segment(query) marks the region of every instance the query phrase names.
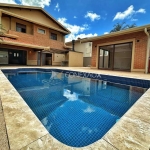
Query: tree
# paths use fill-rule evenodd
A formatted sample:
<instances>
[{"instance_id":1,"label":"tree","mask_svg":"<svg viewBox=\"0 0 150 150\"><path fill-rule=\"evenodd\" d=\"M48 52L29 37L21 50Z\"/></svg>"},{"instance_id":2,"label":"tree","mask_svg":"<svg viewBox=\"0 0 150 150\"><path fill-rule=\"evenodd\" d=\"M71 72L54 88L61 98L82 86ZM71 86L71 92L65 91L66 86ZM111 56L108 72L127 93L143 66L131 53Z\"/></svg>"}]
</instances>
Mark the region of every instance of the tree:
<instances>
[{"instance_id":1,"label":"tree","mask_svg":"<svg viewBox=\"0 0 150 150\"><path fill-rule=\"evenodd\" d=\"M130 25L128 25L124 22L122 23L117 23L113 26L115 27L109 32L112 33L110 32L115 32L128 29L131 28L136 27L136 24L135 23Z\"/></svg>"},{"instance_id":2,"label":"tree","mask_svg":"<svg viewBox=\"0 0 150 150\"><path fill-rule=\"evenodd\" d=\"M0 24L0 40L4 40L2 38L6 31L6 29L2 26L4 25Z\"/></svg>"}]
</instances>

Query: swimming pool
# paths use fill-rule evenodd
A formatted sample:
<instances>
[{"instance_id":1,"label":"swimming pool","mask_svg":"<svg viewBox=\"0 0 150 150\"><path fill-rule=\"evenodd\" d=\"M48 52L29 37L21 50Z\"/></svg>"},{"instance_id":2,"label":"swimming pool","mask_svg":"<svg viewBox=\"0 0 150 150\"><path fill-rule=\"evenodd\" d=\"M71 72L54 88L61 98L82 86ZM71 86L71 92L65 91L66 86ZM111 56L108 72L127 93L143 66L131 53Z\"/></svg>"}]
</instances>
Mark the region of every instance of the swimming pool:
<instances>
[{"instance_id":1,"label":"swimming pool","mask_svg":"<svg viewBox=\"0 0 150 150\"><path fill-rule=\"evenodd\" d=\"M23 70L7 70L3 71L10 81L14 86L39 119L51 134L57 139L63 143L70 146L78 147L82 147L90 144L100 139L119 119L135 102L146 90L146 88L143 88L112 83L112 82L101 80L101 76L95 75L93 74L86 77L80 74L82 76L74 76L78 73L67 72L69 71L63 73L62 70L37 70L29 69ZM93 77L94 79L88 78Z\"/></svg>"}]
</instances>

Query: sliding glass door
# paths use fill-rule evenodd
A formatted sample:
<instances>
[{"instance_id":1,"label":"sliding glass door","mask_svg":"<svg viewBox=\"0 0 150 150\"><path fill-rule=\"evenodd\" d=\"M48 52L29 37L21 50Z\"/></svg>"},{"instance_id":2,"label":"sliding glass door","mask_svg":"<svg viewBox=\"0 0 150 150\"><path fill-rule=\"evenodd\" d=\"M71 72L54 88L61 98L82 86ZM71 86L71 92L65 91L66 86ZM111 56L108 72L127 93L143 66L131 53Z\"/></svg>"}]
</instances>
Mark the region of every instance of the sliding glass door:
<instances>
[{"instance_id":1,"label":"sliding glass door","mask_svg":"<svg viewBox=\"0 0 150 150\"><path fill-rule=\"evenodd\" d=\"M113 47L111 44L110 46L106 46L100 47L99 52L99 68L104 69L111 69L112 67L112 65L113 61L112 63L113 59Z\"/></svg>"},{"instance_id":2,"label":"sliding glass door","mask_svg":"<svg viewBox=\"0 0 150 150\"><path fill-rule=\"evenodd\" d=\"M99 48L99 55L98 68L101 69L118 70L125 70L130 71L131 69L132 46L132 42L128 43L116 44L111 45L103 46Z\"/></svg>"},{"instance_id":3,"label":"sliding glass door","mask_svg":"<svg viewBox=\"0 0 150 150\"><path fill-rule=\"evenodd\" d=\"M132 49L132 43L125 43L123 44L119 44L115 45L114 60L114 70L127 70L127 71L131 69L131 65Z\"/></svg>"}]
</instances>

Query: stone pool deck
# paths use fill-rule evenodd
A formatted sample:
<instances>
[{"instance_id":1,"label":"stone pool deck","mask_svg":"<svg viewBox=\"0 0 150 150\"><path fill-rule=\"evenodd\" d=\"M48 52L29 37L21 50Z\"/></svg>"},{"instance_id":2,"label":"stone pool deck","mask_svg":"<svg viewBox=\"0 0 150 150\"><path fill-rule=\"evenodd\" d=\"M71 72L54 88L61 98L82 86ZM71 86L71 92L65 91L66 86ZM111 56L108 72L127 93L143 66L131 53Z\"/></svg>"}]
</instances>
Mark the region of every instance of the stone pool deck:
<instances>
[{"instance_id":1,"label":"stone pool deck","mask_svg":"<svg viewBox=\"0 0 150 150\"><path fill-rule=\"evenodd\" d=\"M3 123L3 134L0 134L0 150L8 150L10 145L10 150L149 150L150 148L150 88L143 95L125 114L101 139L94 143L88 146L81 148L76 148L67 146L58 141L49 134L48 132L22 98L7 79L4 74L0 70L0 94L2 106L3 109L0 109L0 117L3 116L0 120L0 130ZM127 77L145 79L150 80L150 74L125 72L97 70L88 68L66 67L56 67L54 68L69 70L83 71L93 73L122 76ZM8 68L11 69L19 68L19 67L0 67L0 69ZM28 66L23 67L21 66L20 68L34 68ZM49 67L42 67L45 68L51 68ZM35 68L41 68L40 66ZM8 135L8 141L6 140ZM4 141L1 139L5 139Z\"/></svg>"}]
</instances>

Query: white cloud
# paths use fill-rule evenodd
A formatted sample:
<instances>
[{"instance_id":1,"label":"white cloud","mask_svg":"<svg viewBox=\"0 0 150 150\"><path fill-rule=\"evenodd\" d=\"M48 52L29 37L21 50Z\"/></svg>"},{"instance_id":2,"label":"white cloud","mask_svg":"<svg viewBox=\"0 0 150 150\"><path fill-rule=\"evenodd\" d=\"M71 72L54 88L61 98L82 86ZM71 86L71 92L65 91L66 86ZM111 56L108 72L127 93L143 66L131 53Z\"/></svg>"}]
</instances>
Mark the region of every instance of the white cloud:
<instances>
[{"instance_id":1,"label":"white cloud","mask_svg":"<svg viewBox=\"0 0 150 150\"><path fill-rule=\"evenodd\" d=\"M83 110L85 114L86 113L91 113L96 111L91 107L89 105L87 108Z\"/></svg>"},{"instance_id":2,"label":"white cloud","mask_svg":"<svg viewBox=\"0 0 150 150\"><path fill-rule=\"evenodd\" d=\"M138 19L136 19L132 18L131 21L138 21Z\"/></svg>"},{"instance_id":3,"label":"white cloud","mask_svg":"<svg viewBox=\"0 0 150 150\"><path fill-rule=\"evenodd\" d=\"M70 101L74 101L78 100L78 94L74 93L74 91L71 95L71 91L66 89L64 89L64 91L63 96L64 96Z\"/></svg>"},{"instance_id":4,"label":"white cloud","mask_svg":"<svg viewBox=\"0 0 150 150\"><path fill-rule=\"evenodd\" d=\"M12 4L16 4L15 0L7 0L3 1L5 0L0 0L0 3L7 3Z\"/></svg>"},{"instance_id":5,"label":"white cloud","mask_svg":"<svg viewBox=\"0 0 150 150\"><path fill-rule=\"evenodd\" d=\"M132 15L133 15L134 11L133 9L134 9L133 5L131 5L131 6L127 8L128 9L123 12L117 12L117 13L113 20L121 19L121 20L126 18Z\"/></svg>"},{"instance_id":6,"label":"white cloud","mask_svg":"<svg viewBox=\"0 0 150 150\"><path fill-rule=\"evenodd\" d=\"M134 14L139 13L146 13L145 9L141 8L140 9L136 11L134 10L134 6L132 5L128 7L127 10L126 10L123 12L117 12L113 20L122 20L126 18L131 18Z\"/></svg>"},{"instance_id":7,"label":"white cloud","mask_svg":"<svg viewBox=\"0 0 150 150\"><path fill-rule=\"evenodd\" d=\"M109 34L109 32L104 32L104 34Z\"/></svg>"},{"instance_id":8,"label":"white cloud","mask_svg":"<svg viewBox=\"0 0 150 150\"><path fill-rule=\"evenodd\" d=\"M75 15L74 18L77 18Z\"/></svg>"},{"instance_id":9,"label":"white cloud","mask_svg":"<svg viewBox=\"0 0 150 150\"><path fill-rule=\"evenodd\" d=\"M67 42L78 39L79 38L83 38L97 36L96 32L95 34L89 33L91 34L79 34L79 33L89 29L89 28L88 24L84 24L81 26L76 25L72 25L68 23L67 24L67 19L65 18L58 18L58 21L63 25L69 30L71 31L71 34L70 34L66 37L65 42Z\"/></svg>"},{"instance_id":10,"label":"white cloud","mask_svg":"<svg viewBox=\"0 0 150 150\"><path fill-rule=\"evenodd\" d=\"M58 2L55 7L55 11L56 9L59 13L60 9L59 4Z\"/></svg>"},{"instance_id":11,"label":"white cloud","mask_svg":"<svg viewBox=\"0 0 150 150\"><path fill-rule=\"evenodd\" d=\"M70 30L72 34L78 34L80 32L84 32L82 31L88 30L88 25L86 24L81 25L83 26L73 25L72 25L66 22L68 20L65 18L58 18L58 21L63 25L69 30Z\"/></svg>"},{"instance_id":12,"label":"white cloud","mask_svg":"<svg viewBox=\"0 0 150 150\"><path fill-rule=\"evenodd\" d=\"M21 4L24 5L32 6L36 6L44 8L45 6L49 6L51 2L51 0L20 0Z\"/></svg>"},{"instance_id":13,"label":"white cloud","mask_svg":"<svg viewBox=\"0 0 150 150\"><path fill-rule=\"evenodd\" d=\"M89 33L91 34L77 34L79 35L69 34L68 36L65 40L65 42L68 42L73 40L77 40L78 38L82 38L80 39L88 37L98 36L98 34L94 33L96 34Z\"/></svg>"},{"instance_id":14,"label":"white cloud","mask_svg":"<svg viewBox=\"0 0 150 150\"><path fill-rule=\"evenodd\" d=\"M85 18L90 18L92 22L93 21L96 20L100 20L101 16L95 13L91 12L87 12L87 15L86 13Z\"/></svg>"},{"instance_id":15,"label":"white cloud","mask_svg":"<svg viewBox=\"0 0 150 150\"><path fill-rule=\"evenodd\" d=\"M139 9L138 11L135 12L138 13L146 13L145 9L141 9L143 8Z\"/></svg>"}]
</instances>

